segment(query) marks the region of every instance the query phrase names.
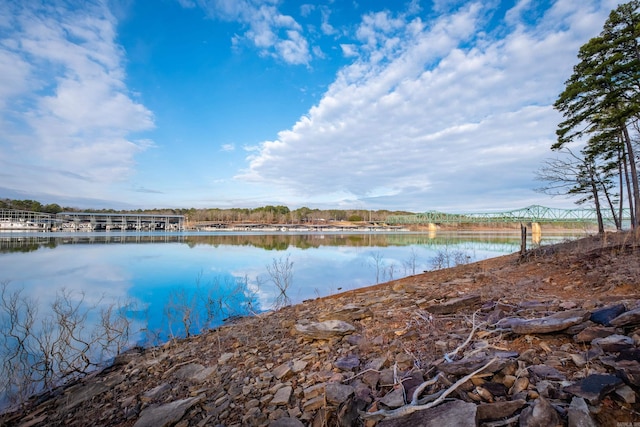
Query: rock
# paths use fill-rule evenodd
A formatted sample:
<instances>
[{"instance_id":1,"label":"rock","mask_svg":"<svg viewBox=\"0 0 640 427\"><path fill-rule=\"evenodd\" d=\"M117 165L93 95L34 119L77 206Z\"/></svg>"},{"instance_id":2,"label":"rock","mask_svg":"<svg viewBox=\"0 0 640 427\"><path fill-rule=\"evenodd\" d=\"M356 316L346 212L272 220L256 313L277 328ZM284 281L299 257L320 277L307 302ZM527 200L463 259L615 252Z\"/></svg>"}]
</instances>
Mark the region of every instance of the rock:
<instances>
[{"instance_id":1,"label":"rock","mask_svg":"<svg viewBox=\"0 0 640 427\"><path fill-rule=\"evenodd\" d=\"M278 406L284 405L284 406L288 405L293 389L291 386L285 386L278 389L270 403L273 405Z\"/></svg>"},{"instance_id":2,"label":"rock","mask_svg":"<svg viewBox=\"0 0 640 427\"><path fill-rule=\"evenodd\" d=\"M356 330L353 325L341 320L328 320L321 322L314 322L307 324L296 324L295 329L304 336L311 339L329 339L333 337L340 337L351 333Z\"/></svg>"},{"instance_id":3,"label":"rock","mask_svg":"<svg viewBox=\"0 0 640 427\"><path fill-rule=\"evenodd\" d=\"M509 392L511 395L515 395L523 391L527 390L527 389L529 385L529 379L526 377L518 377Z\"/></svg>"},{"instance_id":4,"label":"rock","mask_svg":"<svg viewBox=\"0 0 640 427\"><path fill-rule=\"evenodd\" d=\"M170 384L166 383L164 383L157 386L152 389L145 392L140 397L143 402L150 402L155 399L159 396L165 391L170 389L171 388Z\"/></svg>"},{"instance_id":5,"label":"rock","mask_svg":"<svg viewBox=\"0 0 640 427\"><path fill-rule=\"evenodd\" d=\"M377 424L377 427L422 427L443 426L472 427L476 427L476 414L477 408L476 404L458 400L454 400L425 410L415 412L409 415L396 419L383 420Z\"/></svg>"},{"instance_id":6,"label":"rock","mask_svg":"<svg viewBox=\"0 0 640 427\"><path fill-rule=\"evenodd\" d=\"M91 383L87 384L81 384L69 388L65 394L65 399L66 403L65 410L70 409L96 396L109 390L108 386L102 383Z\"/></svg>"},{"instance_id":7,"label":"rock","mask_svg":"<svg viewBox=\"0 0 640 427\"><path fill-rule=\"evenodd\" d=\"M323 394L324 393L325 385L324 383L320 383L322 384L318 384L305 388L303 392L304 394L304 398L307 400L317 397Z\"/></svg>"},{"instance_id":8,"label":"rock","mask_svg":"<svg viewBox=\"0 0 640 427\"><path fill-rule=\"evenodd\" d=\"M640 324L640 306L637 309L631 310L620 315L610 321L610 325L617 327L625 327Z\"/></svg>"},{"instance_id":9,"label":"rock","mask_svg":"<svg viewBox=\"0 0 640 427\"><path fill-rule=\"evenodd\" d=\"M547 317L527 320L521 319L512 323L511 327L513 332L521 335L528 334L541 334L561 331L575 325L584 322L589 315L587 311L579 309L577 310L572 310L559 312Z\"/></svg>"},{"instance_id":10,"label":"rock","mask_svg":"<svg viewBox=\"0 0 640 427\"><path fill-rule=\"evenodd\" d=\"M186 412L193 406L203 399L199 396L175 401L159 406L151 406L144 409L141 413L139 418L134 425L134 427L161 427L170 426L180 421Z\"/></svg>"},{"instance_id":11,"label":"rock","mask_svg":"<svg viewBox=\"0 0 640 427\"><path fill-rule=\"evenodd\" d=\"M218 362L218 364L222 365L229 361L230 360L235 356L235 353L224 353L219 357Z\"/></svg>"},{"instance_id":12,"label":"rock","mask_svg":"<svg viewBox=\"0 0 640 427\"><path fill-rule=\"evenodd\" d=\"M617 373L626 383L636 387L640 387L640 362L637 360L620 360L622 361L615 362L613 366Z\"/></svg>"},{"instance_id":13,"label":"rock","mask_svg":"<svg viewBox=\"0 0 640 427\"><path fill-rule=\"evenodd\" d=\"M487 403L478 405L477 409L476 420L479 421L496 420L509 417L525 405L526 401L522 399L517 400L496 402L494 403Z\"/></svg>"},{"instance_id":14,"label":"rock","mask_svg":"<svg viewBox=\"0 0 640 427\"><path fill-rule=\"evenodd\" d=\"M363 307L356 304L347 304L341 309L320 315L318 319L322 321L327 320L334 320L351 321L360 320L366 318L372 317L372 311L367 307Z\"/></svg>"},{"instance_id":15,"label":"rock","mask_svg":"<svg viewBox=\"0 0 640 427\"><path fill-rule=\"evenodd\" d=\"M520 415L519 427L549 427L561 425L561 420L558 413L545 398L541 397L534 401L532 406L525 408Z\"/></svg>"},{"instance_id":16,"label":"rock","mask_svg":"<svg viewBox=\"0 0 640 427\"><path fill-rule=\"evenodd\" d=\"M354 387L337 383L328 383L325 388L325 395L327 402L333 404L337 405L341 404L354 394Z\"/></svg>"},{"instance_id":17,"label":"rock","mask_svg":"<svg viewBox=\"0 0 640 427\"><path fill-rule=\"evenodd\" d=\"M304 424L299 420L295 418L285 417L274 421L269 424L269 427L304 427Z\"/></svg>"},{"instance_id":18,"label":"rock","mask_svg":"<svg viewBox=\"0 0 640 427\"><path fill-rule=\"evenodd\" d=\"M481 305L481 295L469 295L442 302L434 302L432 301L419 307L433 314L437 314L442 315L455 313L462 309L469 310L473 310Z\"/></svg>"},{"instance_id":19,"label":"rock","mask_svg":"<svg viewBox=\"0 0 640 427\"><path fill-rule=\"evenodd\" d=\"M533 365L528 368L530 372L534 374L537 378L542 379L554 380L561 381L566 380L566 376L556 369L552 367L545 365Z\"/></svg>"},{"instance_id":20,"label":"rock","mask_svg":"<svg viewBox=\"0 0 640 427\"><path fill-rule=\"evenodd\" d=\"M626 311L624 304L617 304L615 305L606 307L593 311L589 319L593 322L606 326L610 326L611 320L617 317Z\"/></svg>"},{"instance_id":21,"label":"rock","mask_svg":"<svg viewBox=\"0 0 640 427\"><path fill-rule=\"evenodd\" d=\"M620 387L615 390L616 395L618 396L627 403L630 404L635 404L636 402L636 394L632 388L626 385Z\"/></svg>"},{"instance_id":22,"label":"rock","mask_svg":"<svg viewBox=\"0 0 640 427\"><path fill-rule=\"evenodd\" d=\"M635 345L633 339L625 335L614 334L603 338L597 338L592 341L592 345L600 347L603 351L608 352L620 352L620 351L633 348Z\"/></svg>"},{"instance_id":23,"label":"rock","mask_svg":"<svg viewBox=\"0 0 640 427\"><path fill-rule=\"evenodd\" d=\"M360 360L357 355L350 355L337 359L334 363L335 367L344 371L350 371L356 368L360 365Z\"/></svg>"},{"instance_id":24,"label":"rock","mask_svg":"<svg viewBox=\"0 0 640 427\"><path fill-rule=\"evenodd\" d=\"M603 338L612 335L616 333L615 327L591 326L584 329L574 336L574 340L579 343L590 342L594 339L599 338Z\"/></svg>"},{"instance_id":25,"label":"rock","mask_svg":"<svg viewBox=\"0 0 640 427\"><path fill-rule=\"evenodd\" d=\"M307 400L303 405L303 411L306 413L315 411L325 406L325 401L324 396L320 396Z\"/></svg>"},{"instance_id":26,"label":"rock","mask_svg":"<svg viewBox=\"0 0 640 427\"><path fill-rule=\"evenodd\" d=\"M395 409L400 407L405 404L404 396L404 392L403 388L395 388L390 392L385 395L381 400L380 398L380 403L384 405L390 409Z\"/></svg>"},{"instance_id":27,"label":"rock","mask_svg":"<svg viewBox=\"0 0 640 427\"><path fill-rule=\"evenodd\" d=\"M489 362L491 359L487 357L472 357L439 365L438 368L442 371L446 373L458 376L464 376L476 370ZM484 372L496 372L503 368L506 363L504 360L498 359L486 368Z\"/></svg>"},{"instance_id":28,"label":"rock","mask_svg":"<svg viewBox=\"0 0 640 427\"><path fill-rule=\"evenodd\" d=\"M174 373L174 377L179 379L186 380L190 380L198 382L204 382L208 376L212 374L216 370L212 367L206 368L202 365L196 363L192 363L181 367Z\"/></svg>"},{"instance_id":29,"label":"rock","mask_svg":"<svg viewBox=\"0 0 640 427\"><path fill-rule=\"evenodd\" d=\"M571 385L564 388L564 391L585 399L593 405L598 404L603 397L622 384L622 380L614 375L602 374L593 374Z\"/></svg>"},{"instance_id":30,"label":"rock","mask_svg":"<svg viewBox=\"0 0 640 427\"><path fill-rule=\"evenodd\" d=\"M591 416L587 405L584 399L579 397L574 396L568 409L568 427L598 427L594 421Z\"/></svg>"},{"instance_id":31,"label":"rock","mask_svg":"<svg viewBox=\"0 0 640 427\"><path fill-rule=\"evenodd\" d=\"M293 371L291 363L287 362L280 365L273 370L272 373L276 379L281 380L285 380L293 375Z\"/></svg>"}]
</instances>

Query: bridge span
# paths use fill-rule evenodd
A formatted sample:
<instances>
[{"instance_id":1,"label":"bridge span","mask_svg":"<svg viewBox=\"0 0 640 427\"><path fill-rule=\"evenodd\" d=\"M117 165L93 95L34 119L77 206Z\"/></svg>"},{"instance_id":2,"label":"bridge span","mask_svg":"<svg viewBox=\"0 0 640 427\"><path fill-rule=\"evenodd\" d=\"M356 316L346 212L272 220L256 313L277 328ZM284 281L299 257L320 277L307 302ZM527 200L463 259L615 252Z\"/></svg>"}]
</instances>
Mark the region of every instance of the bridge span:
<instances>
[{"instance_id":1,"label":"bridge span","mask_svg":"<svg viewBox=\"0 0 640 427\"><path fill-rule=\"evenodd\" d=\"M596 209L571 209L551 208L537 205L533 205L520 209L498 212L464 213L452 214L434 211L430 211L413 215L396 215L387 217L387 224L475 224L522 223L572 223L593 224L597 223ZM613 217L603 211L605 224L614 224ZM623 221L629 221L630 217L628 208L623 213Z\"/></svg>"}]
</instances>

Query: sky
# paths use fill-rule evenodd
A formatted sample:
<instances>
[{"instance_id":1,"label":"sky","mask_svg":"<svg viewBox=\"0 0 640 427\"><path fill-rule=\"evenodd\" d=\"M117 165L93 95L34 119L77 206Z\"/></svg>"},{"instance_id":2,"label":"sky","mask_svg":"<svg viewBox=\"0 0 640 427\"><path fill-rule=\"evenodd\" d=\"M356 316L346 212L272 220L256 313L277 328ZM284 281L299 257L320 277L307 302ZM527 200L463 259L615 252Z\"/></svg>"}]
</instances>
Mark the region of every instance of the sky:
<instances>
[{"instance_id":1,"label":"sky","mask_svg":"<svg viewBox=\"0 0 640 427\"><path fill-rule=\"evenodd\" d=\"M536 204L552 207L576 207L571 200L533 191L542 185L534 176L544 160L557 156L550 150L561 115L552 107L576 63L579 46L598 34L617 0L478 0L104 0L0 0L0 198L35 200L80 208L223 208L280 205L326 209L384 209L413 211L478 212L517 209Z\"/></svg>"}]
</instances>

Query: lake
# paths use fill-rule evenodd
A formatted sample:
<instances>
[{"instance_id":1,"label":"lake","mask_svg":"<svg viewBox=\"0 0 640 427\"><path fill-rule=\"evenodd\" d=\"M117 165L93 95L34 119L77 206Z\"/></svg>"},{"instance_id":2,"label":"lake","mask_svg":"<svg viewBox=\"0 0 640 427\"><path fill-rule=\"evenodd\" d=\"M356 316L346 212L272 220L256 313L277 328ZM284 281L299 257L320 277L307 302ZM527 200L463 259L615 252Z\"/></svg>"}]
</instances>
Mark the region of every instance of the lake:
<instances>
[{"instance_id":1,"label":"lake","mask_svg":"<svg viewBox=\"0 0 640 427\"><path fill-rule=\"evenodd\" d=\"M0 233L0 396L0 400L18 401L32 393L86 373L132 345L157 345L173 338L181 338L221 324L227 319L248 315L314 298L363 287L423 272L517 252L520 247L519 230L496 233L475 232L399 233L288 233L256 234L223 232L203 233L40 233L36 234ZM584 231L570 234L543 234L541 245L584 236Z\"/></svg>"},{"instance_id":2,"label":"lake","mask_svg":"<svg viewBox=\"0 0 640 427\"><path fill-rule=\"evenodd\" d=\"M349 233L273 234L219 233L118 233L20 234L0 235L0 282L12 289L24 289L24 294L36 299L41 307L49 306L63 289L76 301L84 294L84 304L100 307L117 302L130 306L130 316L148 324L144 327L160 340L185 334L184 322L171 318L171 305L196 304L197 299L217 305L216 310L209 306L208 313L199 312L191 325L194 331L219 324L224 318L267 310L284 303L291 303L375 284L438 268L453 266L457 263L472 262L519 251L519 232L508 231L500 233L466 232L353 234ZM542 245L580 236L580 232L571 234L543 234ZM274 282L288 275L286 284ZM281 291L286 286L284 302Z\"/></svg>"}]
</instances>

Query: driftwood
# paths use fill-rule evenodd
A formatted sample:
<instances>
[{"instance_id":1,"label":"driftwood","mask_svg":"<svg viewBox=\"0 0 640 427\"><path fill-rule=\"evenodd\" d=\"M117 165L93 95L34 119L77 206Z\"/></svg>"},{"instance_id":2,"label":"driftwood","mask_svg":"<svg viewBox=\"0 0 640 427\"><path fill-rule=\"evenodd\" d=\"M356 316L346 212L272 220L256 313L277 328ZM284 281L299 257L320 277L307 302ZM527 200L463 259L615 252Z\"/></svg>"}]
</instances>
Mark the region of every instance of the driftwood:
<instances>
[{"instance_id":1,"label":"driftwood","mask_svg":"<svg viewBox=\"0 0 640 427\"><path fill-rule=\"evenodd\" d=\"M383 418L390 419L400 418L418 411L425 410L436 406L442 403L446 398L450 394L474 376L481 372L496 361L499 357L495 357L486 364L467 375L461 378L447 389L442 392L436 399L429 403L423 404L418 403L417 397L427 386L436 382L440 374L419 386L414 393L411 403L393 410L384 410L384 409L369 413L360 413L364 419L379 419Z\"/></svg>"}]
</instances>

